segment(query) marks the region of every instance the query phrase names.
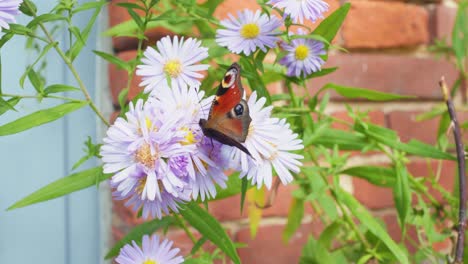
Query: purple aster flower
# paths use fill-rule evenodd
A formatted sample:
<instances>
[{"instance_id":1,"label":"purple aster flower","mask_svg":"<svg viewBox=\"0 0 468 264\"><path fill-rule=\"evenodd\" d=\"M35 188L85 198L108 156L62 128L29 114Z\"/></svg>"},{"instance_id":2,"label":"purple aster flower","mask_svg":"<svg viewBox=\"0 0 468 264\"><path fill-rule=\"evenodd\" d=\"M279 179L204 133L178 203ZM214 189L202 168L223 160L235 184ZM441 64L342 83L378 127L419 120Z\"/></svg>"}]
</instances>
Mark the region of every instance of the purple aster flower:
<instances>
[{"instance_id":1,"label":"purple aster flower","mask_svg":"<svg viewBox=\"0 0 468 264\"><path fill-rule=\"evenodd\" d=\"M171 87L175 89L187 85L197 87L202 83L198 80L204 76L199 72L208 69L209 65L205 64L196 64L200 61L208 57L207 48L201 46L201 42L193 38L188 38L185 42L183 36L180 40L176 35L171 42L171 37L167 36L156 42L157 50L151 47L147 48L142 59L143 64L137 66L136 74L143 77L140 86L146 86L144 91L154 93L160 87ZM169 78L170 83L167 82Z\"/></svg>"},{"instance_id":2,"label":"purple aster flower","mask_svg":"<svg viewBox=\"0 0 468 264\"><path fill-rule=\"evenodd\" d=\"M19 7L22 2L22 0L0 0L0 31L2 28L9 29L9 23L16 23L16 21L15 16L19 14L20 14Z\"/></svg>"},{"instance_id":3,"label":"purple aster flower","mask_svg":"<svg viewBox=\"0 0 468 264\"><path fill-rule=\"evenodd\" d=\"M237 54L243 53L248 56L259 48L266 53L267 48L274 48L279 38L276 36L280 33L275 31L281 26L281 21L274 16L269 17L265 14L261 14L258 9L255 13L247 9L242 12L238 11L238 19L237 19L229 13L229 18L220 22L227 29L217 29L216 41L219 45L227 47L228 49Z\"/></svg>"},{"instance_id":4,"label":"purple aster flower","mask_svg":"<svg viewBox=\"0 0 468 264\"><path fill-rule=\"evenodd\" d=\"M246 177L259 188L264 185L270 190L273 176L272 171L273 168L284 185L294 180L290 171L298 173L302 164L299 160L304 156L289 152L304 149L301 139L298 139L298 135L293 133L285 119L270 118L272 108L271 106L263 108L266 99L262 97L257 102L257 95L255 91L250 97L248 101L250 115L252 119L245 145L254 159L249 157L239 149L226 146L231 149L230 157L229 159L234 168L241 171L240 177Z\"/></svg>"},{"instance_id":5,"label":"purple aster flower","mask_svg":"<svg viewBox=\"0 0 468 264\"><path fill-rule=\"evenodd\" d=\"M321 67L325 62L319 55L326 55L325 47L323 43L319 41L311 39L306 39L299 38L297 39L293 39L290 44L281 44L282 48L287 51L287 54L280 60L280 64L287 66L287 76L293 76L300 77L301 74L305 77L313 72L320 71ZM304 30L298 29L298 35L302 35L306 34Z\"/></svg>"},{"instance_id":6,"label":"purple aster flower","mask_svg":"<svg viewBox=\"0 0 468 264\"><path fill-rule=\"evenodd\" d=\"M324 12L328 11L329 5L325 1L321 0L270 0L269 4L273 5L273 7L280 8L284 8L285 15L289 15L295 23L303 23L305 18L314 22L318 19L323 17Z\"/></svg>"},{"instance_id":7,"label":"purple aster flower","mask_svg":"<svg viewBox=\"0 0 468 264\"><path fill-rule=\"evenodd\" d=\"M185 87L180 89L161 88L154 96L161 108L170 113L183 111L185 118L184 125L180 128L187 132L186 140L182 143L190 146L194 146L194 151L187 155L189 161L186 167L189 180L189 185L192 190L192 198L196 200L199 196L202 200L216 196L216 184L220 185L224 189L226 186L227 177L223 172L226 156L220 154L220 143L209 139L204 136L199 124L201 118L207 118L213 97L202 99L205 93L192 87Z\"/></svg>"},{"instance_id":8,"label":"purple aster flower","mask_svg":"<svg viewBox=\"0 0 468 264\"><path fill-rule=\"evenodd\" d=\"M135 211L143 205L144 217L149 215L161 217L161 210L168 214L168 207L176 211L176 202L188 200L189 192L187 173L183 174L174 169L176 163L178 169L183 169L183 164L171 159L194 151L195 146L184 144L188 133L180 128L185 117L185 112L165 113L154 104L155 100L150 99L145 103L141 100L137 101L135 105L130 104L130 108L126 115L127 119L119 118L115 121L114 125L109 128L101 150L105 173L115 173L111 180L111 184L115 189L114 196L118 199L125 199L129 198L128 205L133 205Z\"/></svg>"},{"instance_id":9,"label":"purple aster flower","mask_svg":"<svg viewBox=\"0 0 468 264\"><path fill-rule=\"evenodd\" d=\"M166 239L162 241L160 240L159 236L155 235L151 236L145 235L143 237L141 249L135 241L132 241L131 244L127 244L121 249L119 254L115 260L118 264L179 264L184 262L184 258L181 256L177 256L181 249L177 248L172 248L173 242Z\"/></svg>"}]
</instances>

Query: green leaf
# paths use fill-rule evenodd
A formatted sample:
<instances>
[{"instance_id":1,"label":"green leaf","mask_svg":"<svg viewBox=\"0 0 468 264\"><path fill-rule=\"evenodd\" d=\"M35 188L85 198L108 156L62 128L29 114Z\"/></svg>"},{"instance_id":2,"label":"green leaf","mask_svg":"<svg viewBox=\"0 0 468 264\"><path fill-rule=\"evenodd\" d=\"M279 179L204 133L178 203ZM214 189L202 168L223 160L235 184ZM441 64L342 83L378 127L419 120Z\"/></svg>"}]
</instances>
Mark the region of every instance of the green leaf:
<instances>
[{"instance_id":1,"label":"green leaf","mask_svg":"<svg viewBox=\"0 0 468 264\"><path fill-rule=\"evenodd\" d=\"M141 6L137 5L139 4L132 3L128 3L122 2L124 3L117 3L117 7L118 6L128 9L136 9L138 10L145 11L145 7Z\"/></svg>"},{"instance_id":2,"label":"green leaf","mask_svg":"<svg viewBox=\"0 0 468 264\"><path fill-rule=\"evenodd\" d=\"M467 55L468 49L468 16L467 18L468 10L468 2L464 1L459 3L458 9L452 33L452 45L455 55L457 62L457 66L463 73L466 69L465 68L464 60L468 54Z\"/></svg>"},{"instance_id":3,"label":"green leaf","mask_svg":"<svg viewBox=\"0 0 468 264\"><path fill-rule=\"evenodd\" d=\"M405 233L405 225L407 217L408 217L411 206L411 192L409 183L408 174L405 166L399 158L395 163L396 177L396 183L393 189L393 193L395 204L398 214L399 221L402 228L402 233Z\"/></svg>"},{"instance_id":4,"label":"green leaf","mask_svg":"<svg viewBox=\"0 0 468 264\"><path fill-rule=\"evenodd\" d=\"M255 238L256 235L261 221L262 217L263 210L256 205L263 205L265 201L265 190L263 187L259 189L253 188L247 192L247 198L249 202L248 209L248 215L250 232L251 238Z\"/></svg>"},{"instance_id":5,"label":"green leaf","mask_svg":"<svg viewBox=\"0 0 468 264\"><path fill-rule=\"evenodd\" d=\"M94 50L93 52L105 60L115 65L119 68L121 69L128 70L130 69L129 63L111 54L99 51Z\"/></svg>"},{"instance_id":6,"label":"green leaf","mask_svg":"<svg viewBox=\"0 0 468 264\"><path fill-rule=\"evenodd\" d=\"M9 23L10 28L5 30L7 32L11 32L15 34L22 35L28 35L33 33L33 32L30 28L17 24L12 24L14 23L10 24Z\"/></svg>"},{"instance_id":7,"label":"green leaf","mask_svg":"<svg viewBox=\"0 0 468 264\"><path fill-rule=\"evenodd\" d=\"M348 3L346 3L343 5L335 11L322 21L319 25L312 33L312 34L319 35L325 38L328 42L332 42L332 41L340 28L349 10L351 5Z\"/></svg>"},{"instance_id":8,"label":"green leaf","mask_svg":"<svg viewBox=\"0 0 468 264\"><path fill-rule=\"evenodd\" d=\"M191 253L193 255L201 248L208 239L205 237L201 237L195 244L192 248Z\"/></svg>"},{"instance_id":9,"label":"green leaf","mask_svg":"<svg viewBox=\"0 0 468 264\"><path fill-rule=\"evenodd\" d=\"M368 229L370 233L374 235L386 246L395 257L399 263L405 264L409 264L408 256L405 253L395 242L389 235L387 232L363 206L350 194L340 188L338 188L336 193L339 200L351 211L352 215L358 219L360 223Z\"/></svg>"},{"instance_id":10,"label":"green leaf","mask_svg":"<svg viewBox=\"0 0 468 264\"><path fill-rule=\"evenodd\" d=\"M300 264L332 264L336 263L330 255L326 248L324 248L321 244L317 242L313 236L309 236L308 242L307 242L302 251L302 254L299 261Z\"/></svg>"},{"instance_id":11,"label":"green leaf","mask_svg":"<svg viewBox=\"0 0 468 264\"><path fill-rule=\"evenodd\" d=\"M107 4L107 2L105 1L99 1L95 2L95 1L93 2L88 2L84 3L77 7L78 8L73 9L72 13L74 14L91 9L98 8L103 8L101 7Z\"/></svg>"},{"instance_id":12,"label":"green leaf","mask_svg":"<svg viewBox=\"0 0 468 264\"><path fill-rule=\"evenodd\" d=\"M78 172L57 180L45 186L15 203L7 209L10 210L15 209L31 205L37 203L42 202L60 197L71 193L80 190L93 186L96 182L100 182L109 178L112 174L102 174L102 167L96 167L84 171Z\"/></svg>"},{"instance_id":13,"label":"green leaf","mask_svg":"<svg viewBox=\"0 0 468 264\"><path fill-rule=\"evenodd\" d=\"M138 26L141 29L145 28L144 27L144 23L140 16L132 9L127 9L128 13Z\"/></svg>"},{"instance_id":14,"label":"green leaf","mask_svg":"<svg viewBox=\"0 0 468 264\"><path fill-rule=\"evenodd\" d=\"M361 150L369 144L367 141L365 136L361 134L349 132L341 130L329 128L325 128L316 133L314 133L311 137L304 139L304 146L315 145L322 145L328 148L333 148L336 144L340 150Z\"/></svg>"},{"instance_id":15,"label":"green leaf","mask_svg":"<svg viewBox=\"0 0 468 264\"><path fill-rule=\"evenodd\" d=\"M300 226L304 215L304 200L302 199L297 199L295 197L292 201L290 208L289 207L288 219L287 223L282 235L283 242L288 243L291 238Z\"/></svg>"},{"instance_id":16,"label":"green leaf","mask_svg":"<svg viewBox=\"0 0 468 264\"><path fill-rule=\"evenodd\" d=\"M248 189L248 182L247 177L243 177L241 181L242 181L241 187L241 191L240 212L242 214L244 206L245 201L246 193Z\"/></svg>"},{"instance_id":17,"label":"green leaf","mask_svg":"<svg viewBox=\"0 0 468 264\"><path fill-rule=\"evenodd\" d=\"M181 206L180 214L197 230L205 237L207 238L222 250L226 255L230 257L233 262L239 264L240 260L235 247L232 241L218 221L214 218L205 210L200 207L194 202Z\"/></svg>"},{"instance_id":18,"label":"green leaf","mask_svg":"<svg viewBox=\"0 0 468 264\"><path fill-rule=\"evenodd\" d=\"M67 51L67 55L70 57L71 61L73 61L85 45L87 42L89 35L98 16L99 15L103 5L100 5L96 7L91 17L85 27L80 33L82 41L75 41L75 42L71 48ZM101 2L105 2L105 0L101 0Z\"/></svg>"},{"instance_id":19,"label":"green leaf","mask_svg":"<svg viewBox=\"0 0 468 264\"><path fill-rule=\"evenodd\" d=\"M44 85L42 80L40 76L33 70L35 69L30 68L28 72L28 78L36 91L40 94L42 94Z\"/></svg>"},{"instance_id":20,"label":"green leaf","mask_svg":"<svg viewBox=\"0 0 468 264\"><path fill-rule=\"evenodd\" d=\"M0 42L0 48L4 46L14 35L14 34L10 32L5 34L1 37Z\"/></svg>"},{"instance_id":21,"label":"green leaf","mask_svg":"<svg viewBox=\"0 0 468 264\"><path fill-rule=\"evenodd\" d=\"M357 167L352 167L344 170L340 172L340 173L364 179L373 184L378 186L385 187L391 187L395 186L395 172L393 169L389 168L373 166L355 166Z\"/></svg>"},{"instance_id":22,"label":"green leaf","mask_svg":"<svg viewBox=\"0 0 468 264\"><path fill-rule=\"evenodd\" d=\"M40 110L11 122L0 126L0 136L10 135L24 131L40 125L54 121L60 118L69 113L77 110L83 107L89 103L86 102L70 102L61 105L46 109Z\"/></svg>"},{"instance_id":23,"label":"green leaf","mask_svg":"<svg viewBox=\"0 0 468 264\"><path fill-rule=\"evenodd\" d=\"M71 92L80 91L80 89L69 85L59 84L52 84L54 85L47 86L44 90L44 94L48 94L64 92Z\"/></svg>"},{"instance_id":24,"label":"green leaf","mask_svg":"<svg viewBox=\"0 0 468 264\"><path fill-rule=\"evenodd\" d=\"M119 105L121 109L125 109L124 108L127 102L129 90L129 88L127 87L123 89L119 92L118 99Z\"/></svg>"},{"instance_id":25,"label":"green leaf","mask_svg":"<svg viewBox=\"0 0 468 264\"><path fill-rule=\"evenodd\" d=\"M75 37L76 41L82 42L80 43L83 45L85 45L86 44L83 39L81 35L80 30L78 27L74 26L70 27L68 29Z\"/></svg>"},{"instance_id":26,"label":"green leaf","mask_svg":"<svg viewBox=\"0 0 468 264\"><path fill-rule=\"evenodd\" d=\"M265 97L267 101L267 105L271 105L271 100L270 95L260 76L257 71L256 67L247 59L247 58L243 57L240 60L241 66L242 64L243 69L242 73L247 79L251 89L258 92L257 93L259 98L261 97Z\"/></svg>"},{"instance_id":27,"label":"green leaf","mask_svg":"<svg viewBox=\"0 0 468 264\"><path fill-rule=\"evenodd\" d=\"M155 219L144 223L137 226L133 228L128 232L126 236L117 242L109 251L106 255L104 259L109 259L118 255L121 248L126 244L128 244L134 241L138 243L141 241L144 235L151 235L156 231L160 229L164 229L170 226L174 221L173 217L166 216L160 219Z\"/></svg>"},{"instance_id":28,"label":"green leaf","mask_svg":"<svg viewBox=\"0 0 468 264\"><path fill-rule=\"evenodd\" d=\"M52 21L66 20L66 18L64 16L56 14L44 14L36 17L25 26L28 28L33 28L40 24L40 23L44 23Z\"/></svg>"},{"instance_id":29,"label":"green leaf","mask_svg":"<svg viewBox=\"0 0 468 264\"><path fill-rule=\"evenodd\" d=\"M342 227L342 223L340 218L339 220L335 221L325 228L320 235L318 242L318 243L326 249L329 249L332 245L333 240L336 238Z\"/></svg>"},{"instance_id":30,"label":"green leaf","mask_svg":"<svg viewBox=\"0 0 468 264\"><path fill-rule=\"evenodd\" d=\"M319 92L330 89L334 90L339 94L344 97L352 99L361 98L374 101L383 101L398 100L414 98L413 96L404 96L395 94L385 93L377 91L366 89L354 87L344 86L331 83L327 83Z\"/></svg>"},{"instance_id":31,"label":"green leaf","mask_svg":"<svg viewBox=\"0 0 468 264\"><path fill-rule=\"evenodd\" d=\"M23 0L19 8L20 11L24 14L28 16L33 16L35 15L37 11L37 7L36 6L32 1L28 0Z\"/></svg>"},{"instance_id":32,"label":"green leaf","mask_svg":"<svg viewBox=\"0 0 468 264\"><path fill-rule=\"evenodd\" d=\"M4 99L0 97L0 115L1 115L8 111L8 110L12 110L16 111L14 108L14 106L22 99L19 97L13 97L8 100L5 101Z\"/></svg>"}]
</instances>

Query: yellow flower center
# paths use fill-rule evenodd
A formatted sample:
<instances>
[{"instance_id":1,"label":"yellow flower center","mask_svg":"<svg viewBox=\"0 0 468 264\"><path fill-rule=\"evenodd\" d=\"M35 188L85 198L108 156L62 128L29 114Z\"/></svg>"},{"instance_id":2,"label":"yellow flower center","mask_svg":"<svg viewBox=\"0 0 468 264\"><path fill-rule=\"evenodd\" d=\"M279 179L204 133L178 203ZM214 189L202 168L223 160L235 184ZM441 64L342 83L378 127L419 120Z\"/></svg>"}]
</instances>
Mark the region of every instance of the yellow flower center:
<instances>
[{"instance_id":1,"label":"yellow flower center","mask_svg":"<svg viewBox=\"0 0 468 264\"><path fill-rule=\"evenodd\" d=\"M198 141L195 138L195 136L192 131L188 128L187 127L183 127L181 130L188 133L186 134L185 139L185 140L180 142L180 144L184 145L188 145L196 143Z\"/></svg>"},{"instance_id":2,"label":"yellow flower center","mask_svg":"<svg viewBox=\"0 0 468 264\"><path fill-rule=\"evenodd\" d=\"M254 23L248 23L250 24L245 24L242 28L240 32L242 37L246 38L247 39L252 39L258 36L260 32L260 29L258 25Z\"/></svg>"},{"instance_id":3,"label":"yellow flower center","mask_svg":"<svg viewBox=\"0 0 468 264\"><path fill-rule=\"evenodd\" d=\"M182 65L179 60L170 60L165 64L163 69L165 73L174 78L178 77L179 75L182 71Z\"/></svg>"},{"instance_id":4,"label":"yellow flower center","mask_svg":"<svg viewBox=\"0 0 468 264\"><path fill-rule=\"evenodd\" d=\"M136 161L142 164L148 168L153 168L155 164L154 164L157 158L158 160L158 150L156 146L156 152L153 156L151 153L151 148L149 144L145 143L136 151L135 156Z\"/></svg>"},{"instance_id":5,"label":"yellow flower center","mask_svg":"<svg viewBox=\"0 0 468 264\"><path fill-rule=\"evenodd\" d=\"M295 58L298 60L303 60L308 57L309 52L309 48L305 45L300 45L296 47L295 54Z\"/></svg>"},{"instance_id":6,"label":"yellow flower center","mask_svg":"<svg viewBox=\"0 0 468 264\"><path fill-rule=\"evenodd\" d=\"M144 177L138 180L138 184L135 190L140 196L146 184L146 177Z\"/></svg>"},{"instance_id":7,"label":"yellow flower center","mask_svg":"<svg viewBox=\"0 0 468 264\"><path fill-rule=\"evenodd\" d=\"M153 260L147 260L142 263L143 264L157 264L157 262Z\"/></svg>"}]
</instances>

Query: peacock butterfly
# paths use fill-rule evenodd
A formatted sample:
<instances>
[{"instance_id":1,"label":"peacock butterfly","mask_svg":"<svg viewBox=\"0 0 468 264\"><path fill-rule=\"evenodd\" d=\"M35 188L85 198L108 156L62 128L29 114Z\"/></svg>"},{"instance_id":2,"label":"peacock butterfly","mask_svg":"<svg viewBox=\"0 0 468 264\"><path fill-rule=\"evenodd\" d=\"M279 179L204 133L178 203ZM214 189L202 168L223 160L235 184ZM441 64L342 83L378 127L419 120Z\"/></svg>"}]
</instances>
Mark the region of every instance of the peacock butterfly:
<instances>
[{"instance_id":1,"label":"peacock butterfly","mask_svg":"<svg viewBox=\"0 0 468 264\"><path fill-rule=\"evenodd\" d=\"M240 78L241 68L237 63L233 63L226 72L217 90L216 95L212 103L209 114L208 119L200 119L199 124L205 136L216 140L224 144L236 147L250 156L249 150L240 143L245 142L251 120L248 105L244 98L244 89L242 86Z\"/></svg>"}]
</instances>

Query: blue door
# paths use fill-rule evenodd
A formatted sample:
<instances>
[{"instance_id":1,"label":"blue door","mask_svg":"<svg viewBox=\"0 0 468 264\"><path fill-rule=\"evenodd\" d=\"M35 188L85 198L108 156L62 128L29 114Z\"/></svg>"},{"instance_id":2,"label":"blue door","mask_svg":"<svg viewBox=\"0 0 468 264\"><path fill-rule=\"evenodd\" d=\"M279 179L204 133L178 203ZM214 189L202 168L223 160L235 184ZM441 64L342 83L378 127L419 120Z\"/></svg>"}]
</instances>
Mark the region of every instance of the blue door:
<instances>
[{"instance_id":1,"label":"blue door","mask_svg":"<svg viewBox=\"0 0 468 264\"><path fill-rule=\"evenodd\" d=\"M102 206L103 189L93 187L58 199L11 211L5 211L13 203L49 183L72 172L71 167L83 154L83 143L89 134L96 141L97 119L89 109L81 109L60 120L17 134L0 138L0 263L76 264L81 263L102 263L102 256L105 250L106 230L100 226L107 226L101 216L108 206ZM25 49L25 38L16 37L0 50L2 62L2 88L4 93L21 94L36 94L28 82L24 90L20 89L18 81L27 66L37 58L33 51ZM75 64L91 94L101 93L97 79L99 70L96 60L91 51L96 48L97 34L95 30L88 41L89 45L81 54ZM45 73L47 84L64 83L74 85L73 78L53 49L47 54L47 65ZM48 99L40 103L33 99L24 99L17 106L18 112L11 111L0 117L0 126L26 114L62 103L56 100ZM40 11L47 11L59 1L53 0L35 1ZM61 46L65 47L68 36L65 31L54 34ZM82 25L89 21L90 13L78 17L76 23ZM96 161L90 161L77 170L81 170L98 165ZM24 24L29 20L21 14L18 19L18 23Z\"/></svg>"}]
</instances>

